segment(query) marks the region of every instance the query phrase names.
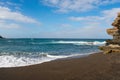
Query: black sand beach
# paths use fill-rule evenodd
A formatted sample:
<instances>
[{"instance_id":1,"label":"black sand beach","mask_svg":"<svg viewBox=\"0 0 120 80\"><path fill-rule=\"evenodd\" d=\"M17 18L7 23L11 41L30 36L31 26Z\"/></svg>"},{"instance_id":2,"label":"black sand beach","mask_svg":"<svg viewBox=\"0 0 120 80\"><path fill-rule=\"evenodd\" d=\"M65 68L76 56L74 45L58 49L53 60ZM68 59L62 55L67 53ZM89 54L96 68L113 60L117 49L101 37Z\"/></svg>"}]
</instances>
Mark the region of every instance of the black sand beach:
<instances>
[{"instance_id":1,"label":"black sand beach","mask_svg":"<svg viewBox=\"0 0 120 80\"><path fill-rule=\"evenodd\" d=\"M9 68L1 68L0 71L0 80L120 80L120 55L119 53L113 54L107 54L107 55L100 53L95 53L97 54L92 54L88 56L81 58L77 58L62 60L57 60L40 64L36 65L23 67Z\"/></svg>"}]
</instances>

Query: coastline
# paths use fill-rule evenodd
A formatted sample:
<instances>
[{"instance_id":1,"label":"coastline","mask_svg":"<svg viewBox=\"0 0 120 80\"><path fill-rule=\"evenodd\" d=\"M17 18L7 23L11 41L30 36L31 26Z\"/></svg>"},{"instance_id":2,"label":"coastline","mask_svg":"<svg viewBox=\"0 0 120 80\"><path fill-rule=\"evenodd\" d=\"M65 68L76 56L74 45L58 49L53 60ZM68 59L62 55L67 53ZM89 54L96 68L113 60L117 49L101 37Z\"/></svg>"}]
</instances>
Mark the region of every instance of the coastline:
<instances>
[{"instance_id":1,"label":"coastline","mask_svg":"<svg viewBox=\"0 0 120 80\"><path fill-rule=\"evenodd\" d=\"M120 80L120 54L118 53L114 54L110 54L106 55L102 53L94 53L96 54L91 54L87 56L78 58L70 58L66 59L54 60L49 62L45 62L41 64L39 64L28 66L23 67L5 68L0 68L0 80Z\"/></svg>"}]
</instances>

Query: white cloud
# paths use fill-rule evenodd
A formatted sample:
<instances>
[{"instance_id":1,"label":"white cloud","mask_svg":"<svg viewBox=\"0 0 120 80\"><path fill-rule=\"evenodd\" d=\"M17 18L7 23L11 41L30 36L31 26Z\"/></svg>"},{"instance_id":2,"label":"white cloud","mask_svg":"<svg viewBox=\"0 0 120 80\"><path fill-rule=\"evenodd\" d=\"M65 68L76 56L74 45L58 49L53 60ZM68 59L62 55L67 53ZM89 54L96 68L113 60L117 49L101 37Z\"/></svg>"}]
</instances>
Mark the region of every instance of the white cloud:
<instances>
[{"instance_id":1,"label":"white cloud","mask_svg":"<svg viewBox=\"0 0 120 80\"><path fill-rule=\"evenodd\" d=\"M42 35L40 34L38 35L44 38L108 38L108 34L107 36L105 30L106 28L101 27L97 25L96 26L90 25L86 26L84 26L77 28L65 28L62 30L61 30L54 32L46 32L42 33Z\"/></svg>"},{"instance_id":2,"label":"white cloud","mask_svg":"<svg viewBox=\"0 0 120 80\"><path fill-rule=\"evenodd\" d=\"M14 10L7 7L0 6L0 33L1 35L5 35L6 37L10 37L10 36L14 37L16 34L16 36L21 35L23 36L23 32L27 32L25 31L23 31L26 25L30 25L27 23L30 23L32 25L38 25L41 23L36 20L27 16L22 14L22 13L15 11Z\"/></svg>"},{"instance_id":3,"label":"white cloud","mask_svg":"<svg viewBox=\"0 0 120 80\"><path fill-rule=\"evenodd\" d=\"M77 11L78 12L83 11L87 11L93 9L102 5L106 5L110 4L119 3L120 1L120 0L42 0L45 5L57 8L57 10L55 11L64 12Z\"/></svg>"},{"instance_id":4,"label":"white cloud","mask_svg":"<svg viewBox=\"0 0 120 80\"><path fill-rule=\"evenodd\" d=\"M91 22L95 22L93 21L97 22L101 22L99 21L104 22L110 22L116 17L118 12L120 12L120 8L112 8L114 9L106 10L105 10L101 12L101 16L93 16L79 17L74 17L76 16L69 17L70 20L75 21L84 21L89 22L87 21Z\"/></svg>"},{"instance_id":5,"label":"white cloud","mask_svg":"<svg viewBox=\"0 0 120 80\"><path fill-rule=\"evenodd\" d=\"M82 24L83 29L82 27L81 30L77 31L77 29L76 32L78 32L79 34L82 33L90 33L83 36L85 36L90 35L87 37L91 36L94 37L98 37L99 35L99 39L101 37L111 38L110 37L108 34L107 36L106 29L111 27L111 24L116 17L118 12L119 13L120 12L120 8L112 8L114 9L106 10L99 12L102 14L99 16L92 16L78 17L73 17L75 16L69 17L70 20L78 22L81 24Z\"/></svg>"},{"instance_id":6,"label":"white cloud","mask_svg":"<svg viewBox=\"0 0 120 80\"><path fill-rule=\"evenodd\" d=\"M20 4L12 2L11 2L7 0L5 1L0 1L0 6L8 7L12 7L14 9L19 11L20 10L22 9L20 7L23 5L19 3Z\"/></svg>"},{"instance_id":7,"label":"white cloud","mask_svg":"<svg viewBox=\"0 0 120 80\"><path fill-rule=\"evenodd\" d=\"M80 16L75 17L77 16L68 17L70 18L68 19L75 22L68 23L66 24L62 24L58 26L64 26L59 28L58 27L57 25L57 29L56 27L54 31L48 31L42 32L37 35L38 36L45 38L109 38L113 37L111 36L106 33L106 29L109 28L113 27L111 25L111 24L116 17L118 12L120 12L120 8L111 8L113 9L105 10L101 11L99 16L84 16L86 17ZM66 27L67 26L69 27Z\"/></svg>"},{"instance_id":8,"label":"white cloud","mask_svg":"<svg viewBox=\"0 0 120 80\"><path fill-rule=\"evenodd\" d=\"M0 5L3 6L18 6L19 4L14 3L7 1L0 1Z\"/></svg>"},{"instance_id":9,"label":"white cloud","mask_svg":"<svg viewBox=\"0 0 120 80\"><path fill-rule=\"evenodd\" d=\"M14 12L10 9L6 7L1 7L0 5L0 19L5 20L11 20L25 23L39 23L37 21L33 19L22 14L18 12Z\"/></svg>"},{"instance_id":10,"label":"white cloud","mask_svg":"<svg viewBox=\"0 0 120 80\"><path fill-rule=\"evenodd\" d=\"M114 9L106 10L105 10L101 12L106 19L111 19L115 18L120 11L120 8L112 8Z\"/></svg>"},{"instance_id":11,"label":"white cloud","mask_svg":"<svg viewBox=\"0 0 120 80\"><path fill-rule=\"evenodd\" d=\"M4 20L0 20L0 28L1 30L5 29L3 30L8 29L18 29L22 26L18 25L20 24L8 22Z\"/></svg>"},{"instance_id":12,"label":"white cloud","mask_svg":"<svg viewBox=\"0 0 120 80\"><path fill-rule=\"evenodd\" d=\"M17 29L21 27L20 25L13 23L5 23L1 22L3 23L0 22L0 29Z\"/></svg>"},{"instance_id":13,"label":"white cloud","mask_svg":"<svg viewBox=\"0 0 120 80\"><path fill-rule=\"evenodd\" d=\"M111 38L111 36L110 36L106 33L106 29L111 27L111 24L117 15L118 12L120 12L120 8L112 8L114 9L106 10L102 11L100 16L94 16L78 17L73 17L75 16L68 18L71 20L76 22L73 23L78 24L76 26L73 24L71 27L67 28L69 27L64 27L60 30L55 32L46 33L45 37L53 36L56 37L71 38ZM69 25L68 23L67 25ZM47 36L48 35L50 36Z\"/></svg>"},{"instance_id":14,"label":"white cloud","mask_svg":"<svg viewBox=\"0 0 120 80\"><path fill-rule=\"evenodd\" d=\"M62 24L59 26L64 27L71 27L73 25L67 24Z\"/></svg>"},{"instance_id":15,"label":"white cloud","mask_svg":"<svg viewBox=\"0 0 120 80\"><path fill-rule=\"evenodd\" d=\"M81 17L75 17L73 16L68 18L73 21L90 21L103 20L104 18L105 17L93 16Z\"/></svg>"}]
</instances>

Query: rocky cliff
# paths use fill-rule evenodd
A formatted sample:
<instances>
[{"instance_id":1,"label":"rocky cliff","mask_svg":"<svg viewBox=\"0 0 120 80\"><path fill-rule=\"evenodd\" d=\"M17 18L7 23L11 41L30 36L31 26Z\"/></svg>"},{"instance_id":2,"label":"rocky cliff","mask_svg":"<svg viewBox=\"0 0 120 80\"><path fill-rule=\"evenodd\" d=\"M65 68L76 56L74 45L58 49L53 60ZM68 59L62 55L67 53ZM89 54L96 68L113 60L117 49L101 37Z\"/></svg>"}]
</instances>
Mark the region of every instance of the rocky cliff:
<instances>
[{"instance_id":1,"label":"rocky cliff","mask_svg":"<svg viewBox=\"0 0 120 80\"><path fill-rule=\"evenodd\" d=\"M106 31L109 35L113 36L113 39L109 40L106 41L106 45L104 46L98 47L105 53L120 53L120 14L119 12L117 17L112 24L112 26L115 26L112 28L106 30L108 31Z\"/></svg>"}]
</instances>

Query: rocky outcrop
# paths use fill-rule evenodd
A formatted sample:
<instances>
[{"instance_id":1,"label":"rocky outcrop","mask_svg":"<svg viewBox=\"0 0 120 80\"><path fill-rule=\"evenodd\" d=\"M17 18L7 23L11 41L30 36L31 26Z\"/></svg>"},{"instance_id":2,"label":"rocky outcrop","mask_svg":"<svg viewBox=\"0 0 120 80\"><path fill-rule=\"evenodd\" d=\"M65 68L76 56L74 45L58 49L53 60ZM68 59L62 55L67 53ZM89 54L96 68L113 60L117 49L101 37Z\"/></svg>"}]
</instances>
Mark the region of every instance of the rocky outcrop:
<instances>
[{"instance_id":1,"label":"rocky outcrop","mask_svg":"<svg viewBox=\"0 0 120 80\"><path fill-rule=\"evenodd\" d=\"M120 14L119 12L117 17L112 24L112 26L115 26L112 28L106 30L108 31L106 31L109 35L113 36L113 39L109 40L106 41L106 45L104 46L99 47L101 51L102 50L104 53L108 54L106 53L120 53Z\"/></svg>"},{"instance_id":2,"label":"rocky outcrop","mask_svg":"<svg viewBox=\"0 0 120 80\"><path fill-rule=\"evenodd\" d=\"M0 35L0 39L3 39L2 35L1 37Z\"/></svg>"},{"instance_id":3,"label":"rocky outcrop","mask_svg":"<svg viewBox=\"0 0 120 80\"><path fill-rule=\"evenodd\" d=\"M116 28L109 28L111 29L107 29L107 32L108 34L113 36L115 33L116 32L119 30Z\"/></svg>"}]
</instances>

